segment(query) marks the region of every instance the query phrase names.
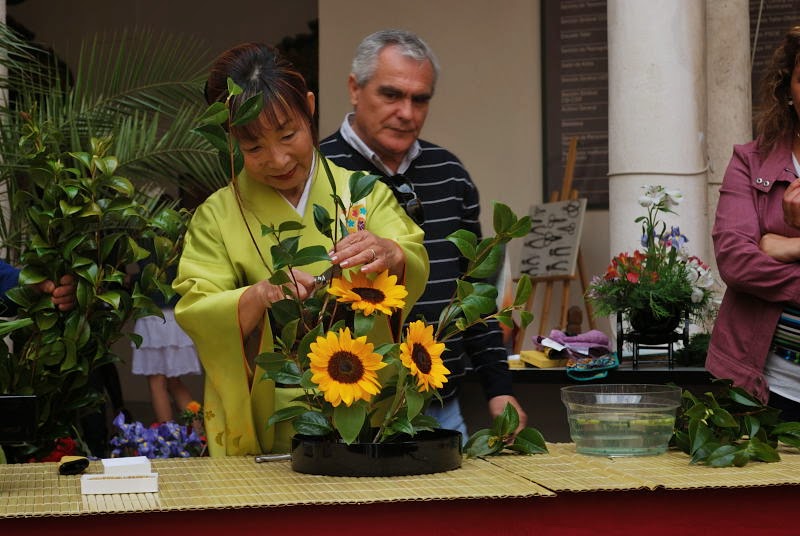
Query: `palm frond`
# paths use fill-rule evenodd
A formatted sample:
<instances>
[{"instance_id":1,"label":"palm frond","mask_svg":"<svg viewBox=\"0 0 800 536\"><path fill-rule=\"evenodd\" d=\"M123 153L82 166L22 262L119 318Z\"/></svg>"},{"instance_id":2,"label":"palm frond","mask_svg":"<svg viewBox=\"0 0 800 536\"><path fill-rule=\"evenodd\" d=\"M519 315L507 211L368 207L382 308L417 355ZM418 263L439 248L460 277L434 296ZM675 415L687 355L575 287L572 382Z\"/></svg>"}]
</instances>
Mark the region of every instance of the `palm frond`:
<instances>
[{"instance_id":1,"label":"palm frond","mask_svg":"<svg viewBox=\"0 0 800 536\"><path fill-rule=\"evenodd\" d=\"M198 115L198 109L187 108L174 117L167 130L163 132L158 131L159 117L139 113L122 119L114 133L115 152L120 164L120 173L135 181L147 180L158 183L169 183L180 186L185 190L207 194L225 185L228 178L218 159L217 152L205 139L191 131Z\"/></svg>"},{"instance_id":2,"label":"palm frond","mask_svg":"<svg viewBox=\"0 0 800 536\"><path fill-rule=\"evenodd\" d=\"M83 103L87 111L110 109L123 113L145 110L170 116L176 114L190 101L202 102L201 84L208 72L208 49L206 45L194 38L146 30L123 30L119 35L107 34L95 36L90 42L85 42L82 47L73 90L75 97Z\"/></svg>"}]
</instances>

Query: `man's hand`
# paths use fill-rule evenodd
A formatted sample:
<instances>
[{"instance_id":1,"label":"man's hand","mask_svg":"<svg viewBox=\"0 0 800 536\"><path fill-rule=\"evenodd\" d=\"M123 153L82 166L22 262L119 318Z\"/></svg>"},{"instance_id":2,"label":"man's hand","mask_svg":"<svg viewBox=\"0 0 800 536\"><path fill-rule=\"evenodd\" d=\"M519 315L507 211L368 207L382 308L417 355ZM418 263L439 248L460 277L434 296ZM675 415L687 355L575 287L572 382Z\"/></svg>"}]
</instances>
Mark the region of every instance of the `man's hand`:
<instances>
[{"instance_id":1,"label":"man's hand","mask_svg":"<svg viewBox=\"0 0 800 536\"><path fill-rule=\"evenodd\" d=\"M511 439L512 442L515 435L527 425L527 415L515 397L508 395L500 395L492 398L488 401L490 415L493 419L502 414L502 413L505 408L507 403L510 403L517 411L519 415L519 425Z\"/></svg>"},{"instance_id":2,"label":"man's hand","mask_svg":"<svg viewBox=\"0 0 800 536\"><path fill-rule=\"evenodd\" d=\"M68 274L61 277L58 286L51 280L47 280L33 286L40 292L51 296L52 303L61 311L68 311L74 308L76 301L76 284L74 276Z\"/></svg>"}]
</instances>

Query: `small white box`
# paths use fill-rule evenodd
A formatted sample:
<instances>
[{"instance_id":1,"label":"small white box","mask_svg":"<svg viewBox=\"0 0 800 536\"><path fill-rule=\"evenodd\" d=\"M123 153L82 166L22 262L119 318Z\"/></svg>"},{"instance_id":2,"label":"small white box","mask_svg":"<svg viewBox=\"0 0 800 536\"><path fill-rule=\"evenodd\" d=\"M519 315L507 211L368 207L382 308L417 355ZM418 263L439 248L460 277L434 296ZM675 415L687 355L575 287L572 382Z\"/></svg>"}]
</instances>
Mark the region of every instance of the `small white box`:
<instances>
[{"instance_id":1,"label":"small white box","mask_svg":"<svg viewBox=\"0 0 800 536\"><path fill-rule=\"evenodd\" d=\"M127 457L102 459L103 468L106 475L146 475L152 472L150 460L144 456L138 456L136 457Z\"/></svg>"},{"instance_id":2,"label":"small white box","mask_svg":"<svg viewBox=\"0 0 800 536\"><path fill-rule=\"evenodd\" d=\"M81 475L81 494L108 494L139 493L158 492L158 473L149 473L151 474L125 475L87 474Z\"/></svg>"}]
</instances>

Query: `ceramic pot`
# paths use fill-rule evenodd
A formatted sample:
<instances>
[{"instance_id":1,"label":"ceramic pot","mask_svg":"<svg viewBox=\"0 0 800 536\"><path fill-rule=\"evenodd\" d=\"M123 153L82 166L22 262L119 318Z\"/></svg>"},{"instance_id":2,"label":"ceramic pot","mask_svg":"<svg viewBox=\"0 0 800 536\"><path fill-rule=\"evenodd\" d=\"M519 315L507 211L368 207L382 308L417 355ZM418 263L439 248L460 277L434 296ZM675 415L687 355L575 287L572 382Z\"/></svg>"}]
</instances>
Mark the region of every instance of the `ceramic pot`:
<instances>
[{"instance_id":1,"label":"ceramic pot","mask_svg":"<svg viewBox=\"0 0 800 536\"><path fill-rule=\"evenodd\" d=\"M423 431L413 437L405 436L403 440L381 443L353 443L349 445L343 442L317 436L295 435L292 439L291 464L294 471L302 473L332 476L392 476L426 474L448 471L459 468L462 462L461 441L461 433L455 430L438 429L431 431Z\"/></svg>"}]
</instances>

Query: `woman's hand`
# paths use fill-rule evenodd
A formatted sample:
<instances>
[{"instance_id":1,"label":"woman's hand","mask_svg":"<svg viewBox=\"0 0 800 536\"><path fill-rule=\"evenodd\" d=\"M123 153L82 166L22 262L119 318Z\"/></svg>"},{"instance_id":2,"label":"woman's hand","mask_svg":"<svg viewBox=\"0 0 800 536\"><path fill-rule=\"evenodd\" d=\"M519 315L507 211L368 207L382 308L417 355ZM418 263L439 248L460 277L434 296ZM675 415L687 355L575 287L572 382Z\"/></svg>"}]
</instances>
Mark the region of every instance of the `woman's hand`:
<instances>
[{"instance_id":1,"label":"woman's hand","mask_svg":"<svg viewBox=\"0 0 800 536\"><path fill-rule=\"evenodd\" d=\"M292 269L293 277L297 284L292 282L281 285L275 285L266 280L259 281L245 290L240 298L238 307L239 311L239 322L242 334L246 336L252 332L260 323L266 311L276 302L294 296L302 302L314 293L314 276L299 269Z\"/></svg>"},{"instance_id":2,"label":"woman's hand","mask_svg":"<svg viewBox=\"0 0 800 536\"><path fill-rule=\"evenodd\" d=\"M767 233L760 239L759 247L765 254L779 261L787 263L796 262L800 260L800 238L792 238L772 233Z\"/></svg>"},{"instance_id":3,"label":"woman's hand","mask_svg":"<svg viewBox=\"0 0 800 536\"><path fill-rule=\"evenodd\" d=\"M334 264L338 264L342 268L348 268L354 266L361 265L361 271L365 273L379 273L388 269L391 275L403 276L405 266L405 255L401 247L393 240L379 237L369 231L359 231L345 237L336 244L335 250L329 253Z\"/></svg>"},{"instance_id":4,"label":"woman's hand","mask_svg":"<svg viewBox=\"0 0 800 536\"><path fill-rule=\"evenodd\" d=\"M68 311L74 308L76 301L76 284L74 276L70 274L65 274L60 279L58 285L51 280L44 281L34 286L39 292L51 295L51 300L55 307L61 311Z\"/></svg>"},{"instance_id":5,"label":"woman's hand","mask_svg":"<svg viewBox=\"0 0 800 536\"><path fill-rule=\"evenodd\" d=\"M789 185L784 193L782 200L782 205L784 217L784 221L786 224L795 228L800 228L800 180L794 180Z\"/></svg>"}]
</instances>

